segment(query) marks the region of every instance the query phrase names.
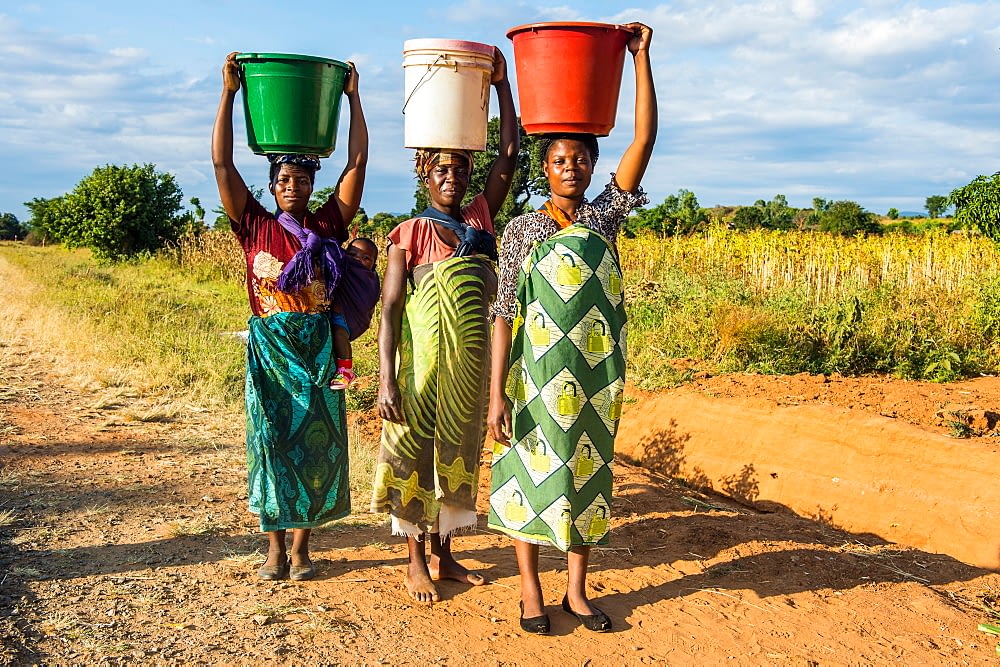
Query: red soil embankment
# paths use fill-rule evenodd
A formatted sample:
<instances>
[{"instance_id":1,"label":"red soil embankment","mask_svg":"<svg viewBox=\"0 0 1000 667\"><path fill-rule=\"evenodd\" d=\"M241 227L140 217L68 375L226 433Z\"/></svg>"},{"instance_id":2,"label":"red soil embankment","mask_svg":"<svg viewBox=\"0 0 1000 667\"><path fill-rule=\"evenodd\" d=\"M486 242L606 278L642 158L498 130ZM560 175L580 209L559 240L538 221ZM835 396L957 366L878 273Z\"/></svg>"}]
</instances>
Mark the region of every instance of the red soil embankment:
<instances>
[{"instance_id":1,"label":"red soil embankment","mask_svg":"<svg viewBox=\"0 0 1000 667\"><path fill-rule=\"evenodd\" d=\"M900 395L897 380L890 396L878 380L808 377L727 376L652 395L635 392L638 401L626 406L616 444L618 453L661 473L722 492L763 511L775 504L855 533L868 533L888 541L948 555L975 566L1000 570L1000 485L995 482L1000 468L1000 440L991 437L949 438L941 424L942 413L991 414L1000 397L1000 381L993 377L956 385L909 384L909 394Z\"/></svg>"}]
</instances>

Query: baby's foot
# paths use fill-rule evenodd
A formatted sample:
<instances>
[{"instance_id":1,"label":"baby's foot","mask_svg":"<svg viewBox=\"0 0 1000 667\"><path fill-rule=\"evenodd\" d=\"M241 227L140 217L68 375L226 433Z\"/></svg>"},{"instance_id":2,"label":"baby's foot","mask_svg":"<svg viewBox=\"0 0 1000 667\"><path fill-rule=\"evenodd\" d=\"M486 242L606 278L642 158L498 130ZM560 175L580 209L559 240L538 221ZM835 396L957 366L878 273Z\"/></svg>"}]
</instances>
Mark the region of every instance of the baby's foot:
<instances>
[{"instance_id":1,"label":"baby's foot","mask_svg":"<svg viewBox=\"0 0 1000 667\"><path fill-rule=\"evenodd\" d=\"M352 369L339 367L330 384L330 388L333 390L346 390L354 380L356 376Z\"/></svg>"}]
</instances>

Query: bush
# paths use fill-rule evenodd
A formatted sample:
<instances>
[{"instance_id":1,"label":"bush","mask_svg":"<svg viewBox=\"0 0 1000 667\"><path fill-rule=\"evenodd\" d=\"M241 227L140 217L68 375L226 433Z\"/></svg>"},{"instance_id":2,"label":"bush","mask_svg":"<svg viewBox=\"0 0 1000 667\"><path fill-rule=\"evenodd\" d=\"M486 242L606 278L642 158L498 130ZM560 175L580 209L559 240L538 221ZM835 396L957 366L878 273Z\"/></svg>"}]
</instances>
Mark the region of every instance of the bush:
<instances>
[{"instance_id":1,"label":"bush","mask_svg":"<svg viewBox=\"0 0 1000 667\"><path fill-rule=\"evenodd\" d=\"M20 223L15 215L11 213L4 213L0 215L0 240L16 240L23 239L26 233L25 229Z\"/></svg>"},{"instance_id":2,"label":"bush","mask_svg":"<svg viewBox=\"0 0 1000 667\"><path fill-rule=\"evenodd\" d=\"M32 228L68 247L89 247L98 260L119 261L157 250L178 238L184 226L184 219L180 215L182 194L172 175L156 172L153 164L120 167L109 165L95 169L93 173L79 182L69 195L48 200L35 199L26 204L32 211Z\"/></svg>"},{"instance_id":3,"label":"bush","mask_svg":"<svg viewBox=\"0 0 1000 667\"><path fill-rule=\"evenodd\" d=\"M978 229L986 236L996 241L1000 241L1000 172L996 172L991 178L981 175L965 186L952 190L948 201L955 206L955 219L964 226Z\"/></svg>"},{"instance_id":4,"label":"bush","mask_svg":"<svg viewBox=\"0 0 1000 667\"><path fill-rule=\"evenodd\" d=\"M819 230L846 236L853 236L861 234L880 234L882 230L874 215L866 211L858 204L852 201L838 201L831 204L828 209L819 214Z\"/></svg>"}]
</instances>

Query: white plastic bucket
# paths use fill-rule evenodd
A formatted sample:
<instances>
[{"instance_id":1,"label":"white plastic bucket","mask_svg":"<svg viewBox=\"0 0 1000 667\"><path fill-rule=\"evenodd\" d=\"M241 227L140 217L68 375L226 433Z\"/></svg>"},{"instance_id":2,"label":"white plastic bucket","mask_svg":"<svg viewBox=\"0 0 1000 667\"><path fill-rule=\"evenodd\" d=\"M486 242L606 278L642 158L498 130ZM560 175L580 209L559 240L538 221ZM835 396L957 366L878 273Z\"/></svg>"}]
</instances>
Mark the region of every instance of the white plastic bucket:
<instances>
[{"instance_id":1,"label":"white plastic bucket","mask_svg":"<svg viewBox=\"0 0 1000 667\"><path fill-rule=\"evenodd\" d=\"M493 68L494 46L466 41L438 39L414 39L404 42L404 143L406 148L452 148L483 151L486 147L490 84Z\"/></svg>"}]
</instances>

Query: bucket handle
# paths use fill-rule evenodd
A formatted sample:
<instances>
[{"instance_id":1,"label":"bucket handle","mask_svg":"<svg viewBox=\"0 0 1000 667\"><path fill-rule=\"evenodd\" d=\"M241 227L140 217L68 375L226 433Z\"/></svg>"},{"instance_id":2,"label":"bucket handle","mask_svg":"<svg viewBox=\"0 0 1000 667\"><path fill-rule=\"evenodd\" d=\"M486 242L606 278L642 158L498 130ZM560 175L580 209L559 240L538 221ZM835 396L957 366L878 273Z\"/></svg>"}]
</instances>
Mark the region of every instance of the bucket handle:
<instances>
[{"instance_id":1,"label":"bucket handle","mask_svg":"<svg viewBox=\"0 0 1000 667\"><path fill-rule=\"evenodd\" d=\"M435 60L435 61L428 65L426 70L410 92L406 99L402 108L401 113L405 116L405 110L414 93L418 90L433 70L431 69L437 65L442 60L447 60L447 54L439 54ZM457 72L458 67L458 63L456 62L451 63Z\"/></svg>"}]
</instances>

